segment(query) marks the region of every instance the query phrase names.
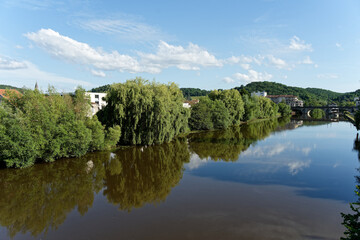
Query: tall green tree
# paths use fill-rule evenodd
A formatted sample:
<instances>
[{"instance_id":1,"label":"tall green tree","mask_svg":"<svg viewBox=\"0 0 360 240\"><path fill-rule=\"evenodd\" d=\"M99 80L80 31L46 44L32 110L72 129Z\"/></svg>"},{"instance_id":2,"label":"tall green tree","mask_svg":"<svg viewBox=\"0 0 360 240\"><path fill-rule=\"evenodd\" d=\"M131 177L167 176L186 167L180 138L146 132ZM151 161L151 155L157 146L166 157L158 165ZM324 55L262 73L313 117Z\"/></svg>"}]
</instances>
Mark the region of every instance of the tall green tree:
<instances>
[{"instance_id":1,"label":"tall green tree","mask_svg":"<svg viewBox=\"0 0 360 240\"><path fill-rule=\"evenodd\" d=\"M278 111L283 117L286 116L290 115L292 111L290 106L282 102L281 101L278 105L278 109L279 107Z\"/></svg>"},{"instance_id":2,"label":"tall green tree","mask_svg":"<svg viewBox=\"0 0 360 240\"><path fill-rule=\"evenodd\" d=\"M125 144L147 144L160 143L169 141L179 134L187 131L188 125L189 111L181 106L184 98L180 90L176 84L172 83L167 85L154 82L150 82L141 78L125 81L125 83L112 84L106 98L107 106L100 111L98 115L100 120L108 127L119 125L121 129L121 134L120 143Z\"/></svg>"},{"instance_id":3,"label":"tall green tree","mask_svg":"<svg viewBox=\"0 0 360 240\"><path fill-rule=\"evenodd\" d=\"M229 113L230 117L231 125L238 125L240 124L242 119L245 112L243 100L238 90L233 89L229 90L218 91L218 90L213 91L209 94L209 98L213 100L218 100L222 101L225 105L225 106Z\"/></svg>"}]
</instances>

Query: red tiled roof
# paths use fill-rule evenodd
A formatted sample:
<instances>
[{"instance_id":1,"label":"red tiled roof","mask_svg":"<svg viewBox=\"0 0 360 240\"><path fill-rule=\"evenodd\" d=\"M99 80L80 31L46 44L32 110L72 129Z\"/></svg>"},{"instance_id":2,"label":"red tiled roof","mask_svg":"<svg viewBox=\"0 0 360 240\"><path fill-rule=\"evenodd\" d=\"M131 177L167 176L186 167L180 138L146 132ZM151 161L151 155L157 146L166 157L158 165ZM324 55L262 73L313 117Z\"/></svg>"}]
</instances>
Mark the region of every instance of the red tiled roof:
<instances>
[{"instance_id":1,"label":"red tiled roof","mask_svg":"<svg viewBox=\"0 0 360 240\"><path fill-rule=\"evenodd\" d=\"M5 98L9 97L7 96L8 94L6 93L11 93L9 94L13 93L19 96L23 95L22 94L16 90L14 89L0 89L0 95Z\"/></svg>"}]
</instances>

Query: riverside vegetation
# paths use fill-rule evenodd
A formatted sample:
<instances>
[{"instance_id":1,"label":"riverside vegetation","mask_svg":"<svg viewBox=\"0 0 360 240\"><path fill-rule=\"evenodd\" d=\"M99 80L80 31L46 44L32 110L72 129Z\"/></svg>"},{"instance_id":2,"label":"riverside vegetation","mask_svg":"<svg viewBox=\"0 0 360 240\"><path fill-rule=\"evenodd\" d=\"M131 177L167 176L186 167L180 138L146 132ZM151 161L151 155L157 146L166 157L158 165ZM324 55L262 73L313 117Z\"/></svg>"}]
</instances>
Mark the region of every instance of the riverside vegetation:
<instances>
[{"instance_id":1,"label":"riverside vegetation","mask_svg":"<svg viewBox=\"0 0 360 240\"><path fill-rule=\"evenodd\" d=\"M126 82L111 85L108 89L106 100L108 105L98 112L97 116L89 117L90 100L86 97L84 89L78 88L73 95L60 95L51 87L46 95L37 90L25 90L23 96L11 96L0 104L0 166L21 168L31 166L37 161L51 162L61 157L76 157L81 156L88 152L106 149L117 145L142 145L159 144L170 141L175 137L193 130L225 129L231 126L239 125L243 122L255 119L266 119L276 117L280 115L284 116L290 114L290 107L284 104L277 105L267 98L251 96L246 92L241 93L235 89L227 90L217 90L210 92L208 96L201 97L200 102L190 109L182 108L184 97L177 85L173 83L163 84L147 81L141 78L137 78Z\"/></svg>"},{"instance_id":2,"label":"riverside vegetation","mask_svg":"<svg viewBox=\"0 0 360 240\"><path fill-rule=\"evenodd\" d=\"M85 154L86 152L106 149L116 145L120 136L120 130L119 126L112 126L106 129L101 124L96 117L91 118L87 117L88 113L89 100L85 95L85 89L78 88L73 96L67 95L61 95L52 88L50 88L47 95L37 90L26 90L22 96L11 96L0 105L0 165L8 167L14 167L21 168L33 165L37 160L41 160L45 162L51 162L58 158L67 157L77 157Z\"/></svg>"}]
</instances>

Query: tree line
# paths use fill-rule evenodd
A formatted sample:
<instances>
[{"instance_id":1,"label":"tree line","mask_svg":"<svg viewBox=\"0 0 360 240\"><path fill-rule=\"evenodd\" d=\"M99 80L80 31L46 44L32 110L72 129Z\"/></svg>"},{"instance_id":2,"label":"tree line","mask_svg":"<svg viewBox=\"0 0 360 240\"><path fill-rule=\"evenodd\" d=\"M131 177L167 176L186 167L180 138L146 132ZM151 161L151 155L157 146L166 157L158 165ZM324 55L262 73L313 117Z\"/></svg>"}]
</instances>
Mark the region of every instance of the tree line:
<instances>
[{"instance_id":1,"label":"tree line","mask_svg":"<svg viewBox=\"0 0 360 240\"><path fill-rule=\"evenodd\" d=\"M304 88L288 86L280 83L270 82L265 81L263 82L254 82L250 83L245 86L242 86L234 88L240 91L244 89L250 92L266 91L270 95L293 95L297 96L304 101L304 106L325 106L334 103L340 106L355 106L354 98L360 96L360 89L353 92L344 93L340 93L318 88Z\"/></svg>"},{"instance_id":2,"label":"tree line","mask_svg":"<svg viewBox=\"0 0 360 240\"><path fill-rule=\"evenodd\" d=\"M108 89L106 99L107 105L103 108L92 118L90 112L90 102L83 88L78 88L73 95L57 93L54 88L49 89L47 94L37 90L26 90L22 96L13 96L3 102L0 106L0 165L8 167L25 167L33 165L37 161L51 162L59 158L81 156L88 152L106 149L116 145L144 145L159 144L170 141L175 137L193 130L225 129L255 119L263 119L276 117L280 115L287 115L291 112L290 107L284 104L277 105L267 98L251 96L245 92L241 94L236 90L215 90L200 98L200 102L189 109L183 107L184 96L178 86L174 83L162 84L145 80L140 77L123 83L112 84Z\"/></svg>"},{"instance_id":3,"label":"tree line","mask_svg":"<svg viewBox=\"0 0 360 240\"><path fill-rule=\"evenodd\" d=\"M31 166L37 161L51 162L59 158L68 157L76 157L84 155L86 152L106 149L116 145L121 133L119 126L111 126L106 129L98 120L97 117L89 118L89 110L90 100L86 97L84 89L78 88L73 95L66 94L62 95L56 92L54 88L49 88L47 95L37 90L26 90L22 96L14 95L1 102L0 107L0 166L21 168Z\"/></svg>"}]
</instances>

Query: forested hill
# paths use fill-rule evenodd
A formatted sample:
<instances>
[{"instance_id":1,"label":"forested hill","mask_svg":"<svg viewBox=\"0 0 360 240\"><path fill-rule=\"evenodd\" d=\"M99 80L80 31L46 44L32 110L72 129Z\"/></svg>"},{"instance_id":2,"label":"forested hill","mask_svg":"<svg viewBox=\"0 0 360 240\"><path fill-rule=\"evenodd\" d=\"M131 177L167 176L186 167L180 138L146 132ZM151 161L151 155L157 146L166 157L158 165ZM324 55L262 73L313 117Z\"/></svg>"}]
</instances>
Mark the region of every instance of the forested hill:
<instances>
[{"instance_id":1,"label":"forested hill","mask_svg":"<svg viewBox=\"0 0 360 240\"><path fill-rule=\"evenodd\" d=\"M0 89L15 89L19 91L19 92L23 92L23 88L19 88L8 85L6 85L0 84Z\"/></svg>"},{"instance_id":2,"label":"forested hill","mask_svg":"<svg viewBox=\"0 0 360 240\"><path fill-rule=\"evenodd\" d=\"M297 87L287 86L283 84L272 82L253 82L243 86L234 88L240 90L244 88L249 92L266 91L268 95L294 95L305 101L306 105L326 105L330 103L336 103L342 105L353 105L354 103L353 101L355 97L360 97L360 89L353 92L345 93L340 93L318 88L303 88Z\"/></svg>"},{"instance_id":3,"label":"forested hill","mask_svg":"<svg viewBox=\"0 0 360 240\"><path fill-rule=\"evenodd\" d=\"M272 82L268 82L254 82L250 83L244 86L234 88L238 90L245 89L250 93L252 92L265 91L270 95L294 95L305 101L306 105L317 106L328 105L326 104L335 103L344 106L351 106L355 104L353 101L355 97L360 97L360 89L353 92L345 93L340 93L318 88L304 88L288 86L283 84ZM195 96L204 96L209 95L210 91L197 88L180 88L185 98L189 98ZM102 86L89 90L92 92L106 92L110 88L110 84Z\"/></svg>"}]
</instances>

